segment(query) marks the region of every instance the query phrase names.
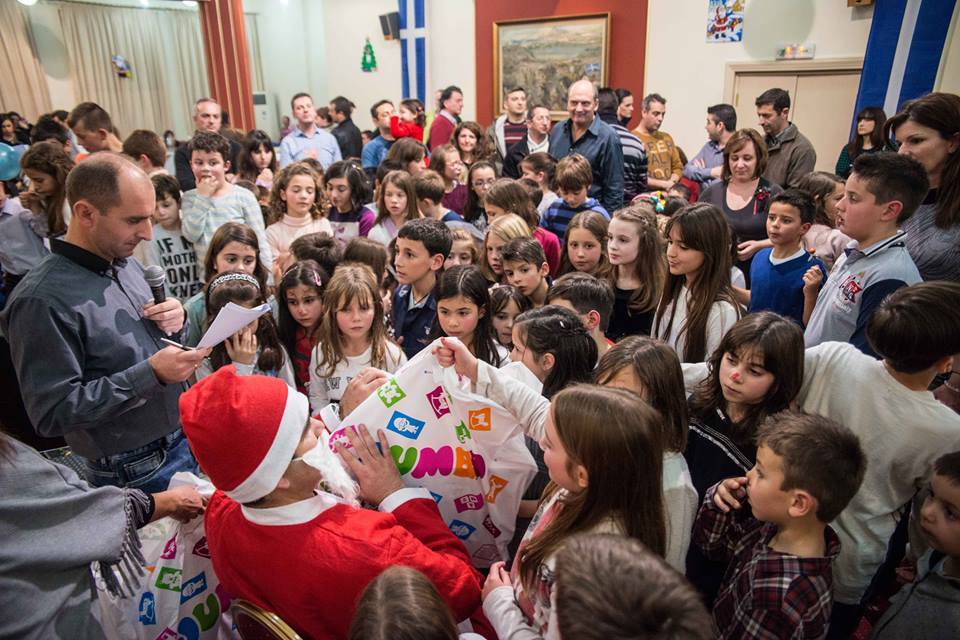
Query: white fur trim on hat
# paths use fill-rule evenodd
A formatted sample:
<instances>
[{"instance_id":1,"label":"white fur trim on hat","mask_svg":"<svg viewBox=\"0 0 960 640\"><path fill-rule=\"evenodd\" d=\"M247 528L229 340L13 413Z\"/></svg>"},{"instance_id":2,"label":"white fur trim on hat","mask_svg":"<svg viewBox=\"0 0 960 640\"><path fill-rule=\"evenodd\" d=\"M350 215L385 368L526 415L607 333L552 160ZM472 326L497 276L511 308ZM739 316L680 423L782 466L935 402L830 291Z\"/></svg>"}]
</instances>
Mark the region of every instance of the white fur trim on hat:
<instances>
[{"instance_id":1,"label":"white fur trim on hat","mask_svg":"<svg viewBox=\"0 0 960 640\"><path fill-rule=\"evenodd\" d=\"M242 504L255 501L271 493L276 487L290 463L302 438L309 414L309 405L307 397L288 386L284 411L273 441L265 457L251 474L233 490L225 492L230 498Z\"/></svg>"}]
</instances>

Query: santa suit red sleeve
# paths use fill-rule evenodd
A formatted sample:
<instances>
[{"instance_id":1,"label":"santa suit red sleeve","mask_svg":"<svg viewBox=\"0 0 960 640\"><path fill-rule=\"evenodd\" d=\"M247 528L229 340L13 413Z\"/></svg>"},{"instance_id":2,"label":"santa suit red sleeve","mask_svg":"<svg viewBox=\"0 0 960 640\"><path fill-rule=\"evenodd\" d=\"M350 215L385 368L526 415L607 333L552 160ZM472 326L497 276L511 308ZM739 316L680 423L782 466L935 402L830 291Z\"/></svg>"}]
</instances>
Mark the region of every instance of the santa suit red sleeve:
<instances>
[{"instance_id":1,"label":"santa suit red sleeve","mask_svg":"<svg viewBox=\"0 0 960 640\"><path fill-rule=\"evenodd\" d=\"M458 620L464 620L476 612L479 602L479 588L482 578L473 567L468 553L462 542L452 534L445 524L433 499L416 498L403 501L397 506L392 506L391 499L398 495L401 501L408 490L400 490L387 498L381 506L381 510L389 510L396 520L411 536L413 544L406 544L396 550L396 563L418 569L430 578Z\"/></svg>"}]
</instances>

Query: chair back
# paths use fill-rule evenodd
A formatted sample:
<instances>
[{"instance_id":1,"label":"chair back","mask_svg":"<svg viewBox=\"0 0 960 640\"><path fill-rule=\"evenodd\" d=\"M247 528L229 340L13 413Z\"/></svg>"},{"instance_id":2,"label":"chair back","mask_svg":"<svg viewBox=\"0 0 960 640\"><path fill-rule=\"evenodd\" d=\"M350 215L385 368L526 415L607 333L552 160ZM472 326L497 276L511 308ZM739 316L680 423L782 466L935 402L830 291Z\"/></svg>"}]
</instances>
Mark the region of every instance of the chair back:
<instances>
[{"instance_id":1,"label":"chair back","mask_svg":"<svg viewBox=\"0 0 960 640\"><path fill-rule=\"evenodd\" d=\"M242 640L302 640L298 633L275 614L264 610L251 602L238 599L233 599L230 609L233 619Z\"/></svg>"}]
</instances>

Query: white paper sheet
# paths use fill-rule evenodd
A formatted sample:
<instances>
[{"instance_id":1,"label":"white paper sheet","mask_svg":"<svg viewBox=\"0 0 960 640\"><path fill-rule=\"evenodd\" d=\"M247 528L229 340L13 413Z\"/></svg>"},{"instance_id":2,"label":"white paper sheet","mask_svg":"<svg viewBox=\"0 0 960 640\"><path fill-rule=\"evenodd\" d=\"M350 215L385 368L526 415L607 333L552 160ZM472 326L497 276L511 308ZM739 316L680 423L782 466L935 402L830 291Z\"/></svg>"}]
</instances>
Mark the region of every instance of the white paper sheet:
<instances>
[{"instance_id":1,"label":"white paper sheet","mask_svg":"<svg viewBox=\"0 0 960 640\"><path fill-rule=\"evenodd\" d=\"M270 310L269 304L265 303L259 306L251 308L246 308L229 301L221 310L199 342L197 348L214 347Z\"/></svg>"}]
</instances>

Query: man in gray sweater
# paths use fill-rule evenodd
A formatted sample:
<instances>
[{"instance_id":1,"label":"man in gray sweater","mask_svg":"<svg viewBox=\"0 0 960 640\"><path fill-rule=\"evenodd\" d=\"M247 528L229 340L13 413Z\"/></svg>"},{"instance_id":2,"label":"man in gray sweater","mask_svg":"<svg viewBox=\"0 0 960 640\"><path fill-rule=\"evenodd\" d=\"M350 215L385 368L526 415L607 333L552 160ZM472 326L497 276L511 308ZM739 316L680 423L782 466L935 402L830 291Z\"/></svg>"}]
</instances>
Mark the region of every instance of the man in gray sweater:
<instances>
[{"instance_id":1,"label":"man in gray sweater","mask_svg":"<svg viewBox=\"0 0 960 640\"><path fill-rule=\"evenodd\" d=\"M810 142L788 118L791 104L788 92L778 88L773 88L762 93L755 101L759 123L765 133L765 140L768 150L768 162L762 177L786 189L797 186L801 178L814 170L816 162L816 152Z\"/></svg>"},{"instance_id":2,"label":"man in gray sweater","mask_svg":"<svg viewBox=\"0 0 960 640\"><path fill-rule=\"evenodd\" d=\"M67 177L66 191L73 214L65 237L51 240L51 253L22 279L0 316L0 330L7 337L28 414L40 435L64 437L75 453L84 458L86 479L95 486L129 486L148 492L164 491L173 472L198 469L179 424L178 400L186 383L210 349L186 351L163 343L165 336L176 340L186 321L181 302L171 298L155 305L140 264L130 257L138 243L152 238L151 217L156 204L152 182L139 167L118 154L100 152L75 167Z\"/></svg>"}]
</instances>

